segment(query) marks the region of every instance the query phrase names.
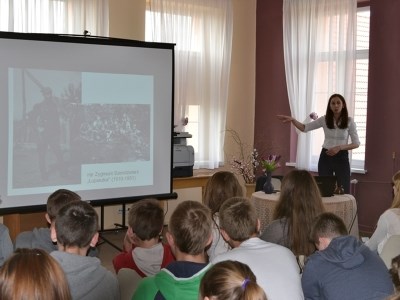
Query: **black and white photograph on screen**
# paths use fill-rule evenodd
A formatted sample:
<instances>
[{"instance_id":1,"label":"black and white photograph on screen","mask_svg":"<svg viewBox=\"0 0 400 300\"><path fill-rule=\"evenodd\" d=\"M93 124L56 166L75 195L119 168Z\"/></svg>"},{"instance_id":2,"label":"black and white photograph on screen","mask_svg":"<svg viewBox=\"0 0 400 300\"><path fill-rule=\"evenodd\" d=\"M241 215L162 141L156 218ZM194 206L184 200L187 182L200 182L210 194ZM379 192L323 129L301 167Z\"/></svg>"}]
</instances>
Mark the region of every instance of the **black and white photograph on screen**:
<instances>
[{"instance_id":1,"label":"black and white photograph on screen","mask_svg":"<svg viewBox=\"0 0 400 300\"><path fill-rule=\"evenodd\" d=\"M107 163L114 163L140 161L146 161L150 160L150 105L144 104L88 104L77 107L78 112L74 124L75 129L71 143L71 155L73 155L73 160L82 164Z\"/></svg>"},{"instance_id":2,"label":"black and white photograph on screen","mask_svg":"<svg viewBox=\"0 0 400 300\"><path fill-rule=\"evenodd\" d=\"M72 72L49 70L25 69L13 69L9 71L10 77L10 108L13 112L13 128L12 132L13 142L12 160L13 188L77 183L81 180L69 173L70 154L70 131L74 113L74 109L81 101L81 79L80 72Z\"/></svg>"},{"instance_id":3,"label":"black and white photograph on screen","mask_svg":"<svg viewBox=\"0 0 400 300\"><path fill-rule=\"evenodd\" d=\"M12 99L10 105L13 109L13 175L13 188L42 186L81 183L81 165L145 161L150 161L150 124L151 104L113 104L95 103L97 99L92 99L88 102L82 101L82 77L80 72L24 69L13 69L11 73L13 78ZM118 99L110 99L110 103L118 103Z\"/></svg>"}]
</instances>

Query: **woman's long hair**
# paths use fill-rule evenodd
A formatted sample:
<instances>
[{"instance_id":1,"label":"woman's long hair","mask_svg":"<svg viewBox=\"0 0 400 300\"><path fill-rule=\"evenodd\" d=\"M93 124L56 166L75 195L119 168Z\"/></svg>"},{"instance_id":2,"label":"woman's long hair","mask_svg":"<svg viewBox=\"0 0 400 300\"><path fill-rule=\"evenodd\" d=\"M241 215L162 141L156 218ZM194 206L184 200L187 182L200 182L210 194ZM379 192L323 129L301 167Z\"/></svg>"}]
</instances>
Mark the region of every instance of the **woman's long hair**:
<instances>
[{"instance_id":1,"label":"woman's long hair","mask_svg":"<svg viewBox=\"0 0 400 300\"><path fill-rule=\"evenodd\" d=\"M286 218L287 230L288 235L287 238L291 250L296 256L301 255L307 256L311 254L315 251L315 245L309 241L309 234L312 223L317 215L325 211L319 190L314 178L307 170L293 170L283 177L282 183L280 197L274 212L274 219Z\"/></svg>"},{"instance_id":2,"label":"woman's long hair","mask_svg":"<svg viewBox=\"0 0 400 300\"><path fill-rule=\"evenodd\" d=\"M14 254L7 260L0 270L0 299L5 300L25 299L40 300L68 300L72 299L66 277L58 262L46 252L40 249L25 249L21 248L16 250Z\"/></svg>"},{"instance_id":3,"label":"woman's long hair","mask_svg":"<svg viewBox=\"0 0 400 300\"><path fill-rule=\"evenodd\" d=\"M227 171L220 171L215 173L208 181L204 190L203 201L204 204L211 209L212 215L218 212L223 202L228 199L234 197L239 197L243 196L243 190L241 186L234 173Z\"/></svg>"},{"instance_id":4,"label":"woman's long hair","mask_svg":"<svg viewBox=\"0 0 400 300\"><path fill-rule=\"evenodd\" d=\"M336 97L340 99L343 105L343 107L339 118L337 124L338 128L342 129L346 129L348 126L348 121L349 117L348 116L348 112L346 102L343 96L339 94L333 94L329 99L327 106L326 112L325 119L326 124L329 129L334 129L334 116L333 112L330 107L330 106L332 99Z\"/></svg>"}]
</instances>

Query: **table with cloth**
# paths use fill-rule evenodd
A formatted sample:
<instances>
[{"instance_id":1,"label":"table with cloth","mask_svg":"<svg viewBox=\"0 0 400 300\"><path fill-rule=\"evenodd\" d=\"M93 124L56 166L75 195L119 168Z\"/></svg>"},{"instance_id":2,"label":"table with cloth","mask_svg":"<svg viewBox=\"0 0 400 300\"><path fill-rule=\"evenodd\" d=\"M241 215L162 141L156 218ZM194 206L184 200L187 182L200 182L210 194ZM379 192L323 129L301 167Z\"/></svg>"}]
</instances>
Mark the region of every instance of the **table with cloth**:
<instances>
[{"instance_id":1,"label":"table with cloth","mask_svg":"<svg viewBox=\"0 0 400 300\"><path fill-rule=\"evenodd\" d=\"M355 198L349 194L345 194L343 195L335 195L331 197L323 197L322 200L325 208L327 212L331 212L342 218L351 235L353 235L359 238L358 220L357 213L357 204ZM279 191L278 193L267 194L262 191L258 191L253 193L250 200L255 206L261 225L260 230L262 233L267 226L273 221L273 216L274 210L280 195Z\"/></svg>"}]
</instances>

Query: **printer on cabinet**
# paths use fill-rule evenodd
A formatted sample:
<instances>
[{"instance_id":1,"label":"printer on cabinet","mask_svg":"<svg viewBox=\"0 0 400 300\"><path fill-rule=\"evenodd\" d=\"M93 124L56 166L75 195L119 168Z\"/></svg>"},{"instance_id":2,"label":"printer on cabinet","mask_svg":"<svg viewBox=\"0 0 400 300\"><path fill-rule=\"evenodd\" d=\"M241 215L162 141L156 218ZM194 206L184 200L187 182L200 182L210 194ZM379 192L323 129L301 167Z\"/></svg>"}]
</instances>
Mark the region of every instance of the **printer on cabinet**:
<instances>
[{"instance_id":1,"label":"printer on cabinet","mask_svg":"<svg viewBox=\"0 0 400 300\"><path fill-rule=\"evenodd\" d=\"M187 144L186 139L192 137L192 135L186 132L174 132L173 158L173 177L189 177L193 176L194 156L194 148Z\"/></svg>"}]
</instances>

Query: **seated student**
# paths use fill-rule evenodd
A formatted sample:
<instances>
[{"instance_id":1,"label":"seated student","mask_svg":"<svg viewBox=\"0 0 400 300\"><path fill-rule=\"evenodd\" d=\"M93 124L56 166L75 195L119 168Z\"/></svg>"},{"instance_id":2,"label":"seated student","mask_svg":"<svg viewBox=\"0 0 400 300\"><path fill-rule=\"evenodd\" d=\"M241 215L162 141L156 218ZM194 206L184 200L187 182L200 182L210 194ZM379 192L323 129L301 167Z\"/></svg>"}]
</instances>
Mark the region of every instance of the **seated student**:
<instances>
[{"instance_id":1,"label":"seated student","mask_svg":"<svg viewBox=\"0 0 400 300\"><path fill-rule=\"evenodd\" d=\"M16 250L14 254L8 259L0 270L0 299L6 300L21 299L44 300L70 300L71 296L67 280L63 271L58 263L46 252L40 249L29 249L21 248Z\"/></svg>"},{"instance_id":2,"label":"seated student","mask_svg":"<svg viewBox=\"0 0 400 300\"><path fill-rule=\"evenodd\" d=\"M383 213L379 218L378 222L377 227L370 239L364 244L371 249L379 254L382 252L383 247L391 235L400 235L400 170L392 177L393 189L393 200L390 208Z\"/></svg>"},{"instance_id":3,"label":"seated student","mask_svg":"<svg viewBox=\"0 0 400 300\"><path fill-rule=\"evenodd\" d=\"M162 233L164 222L164 213L157 199L143 199L132 204L129 210L127 236L133 241L132 250L120 253L113 260L113 264L114 268L117 273L122 268L130 268L136 271L142 277L154 275L162 268L174 260L173 254L169 245L161 243L160 236Z\"/></svg>"},{"instance_id":4,"label":"seated student","mask_svg":"<svg viewBox=\"0 0 400 300\"><path fill-rule=\"evenodd\" d=\"M204 191L203 199L203 203L211 209L213 220L213 240L211 245L207 252L210 262L219 254L224 253L230 250L230 246L223 240L219 230L219 218L218 214L220 207L224 201L232 197L239 196L243 196L243 190L235 175L231 172L225 171L218 171L208 181Z\"/></svg>"},{"instance_id":5,"label":"seated student","mask_svg":"<svg viewBox=\"0 0 400 300\"><path fill-rule=\"evenodd\" d=\"M256 277L249 267L241 262L228 260L220 262L214 265L206 272L201 281L200 286L200 299L207 300L267 300L264 290L257 284Z\"/></svg>"},{"instance_id":6,"label":"seated student","mask_svg":"<svg viewBox=\"0 0 400 300\"><path fill-rule=\"evenodd\" d=\"M4 224L0 223L0 268L8 258L12 255L14 248L12 241L10 237L9 230Z\"/></svg>"},{"instance_id":7,"label":"seated student","mask_svg":"<svg viewBox=\"0 0 400 300\"><path fill-rule=\"evenodd\" d=\"M354 300L355 299L383 299L393 293L394 289L387 268L381 258L360 242L356 237L348 235L346 227L341 218L332 213L323 213L316 218L311 230L310 238L315 244L319 251L310 256L306 262L302 278L303 291L306 299Z\"/></svg>"},{"instance_id":8,"label":"seated student","mask_svg":"<svg viewBox=\"0 0 400 300\"><path fill-rule=\"evenodd\" d=\"M248 265L257 277L258 284L262 287L270 299L303 299L303 293L301 288L300 271L294 255L288 248L261 240L258 236L260 225L255 208L247 198L235 197L224 202L219 210L221 234L233 249L216 257L211 263L215 263L226 260L234 260L239 261Z\"/></svg>"},{"instance_id":9,"label":"seated student","mask_svg":"<svg viewBox=\"0 0 400 300\"><path fill-rule=\"evenodd\" d=\"M172 214L169 222L168 231L166 234L167 240L175 256L176 261L171 263L154 276L143 278L135 292L132 299L145 300L162 299L173 300L177 299L194 300L198 300L198 294L200 281L205 272L208 268L207 258L205 252L205 248L210 245L212 237L212 223L210 210L204 205L195 201L184 201L178 205Z\"/></svg>"},{"instance_id":10,"label":"seated student","mask_svg":"<svg viewBox=\"0 0 400 300\"><path fill-rule=\"evenodd\" d=\"M86 256L88 249L95 246L98 240L98 215L92 206L84 201L74 201L62 207L58 213L55 221L55 225L51 230L51 234L52 240L57 241L59 251L54 251L49 254L57 260L66 274L73 299L86 300L100 299L109 300L119 300L120 297L119 286L116 276L102 266L100 260L96 257L92 257Z\"/></svg>"},{"instance_id":11,"label":"seated student","mask_svg":"<svg viewBox=\"0 0 400 300\"><path fill-rule=\"evenodd\" d=\"M16 236L15 249L20 248L35 248L42 249L49 253L58 249L57 244L52 241L50 232L52 227L54 227L55 219L58 212L62 207L68 203L75 201L81 201L81 197L76 193L72 191L65 189L59 189L52 193L48 198L46 207L47 213L46 211L45 217L48 223L50 228L35 228L31 231L22 232ZM88 256L97 256L97 248L90 249Z\"/></svg>"},{"instance_id":12,"label":"seated student","mask_svg":"<svg viewBox=\"0 0 400 300\"><path fill-rule=\"evenodd\" d=\"M280 196L274 211L274 221L266 227L260 238L265 241L279 244L290 249L301 262L301 257L311 255L315 250L315 245L309 241L309 233L312 223L316 216L325 211L318 187L313 176L307 170L293 170L285 175L282 182Z\"/></svg>"}]
</instances>

